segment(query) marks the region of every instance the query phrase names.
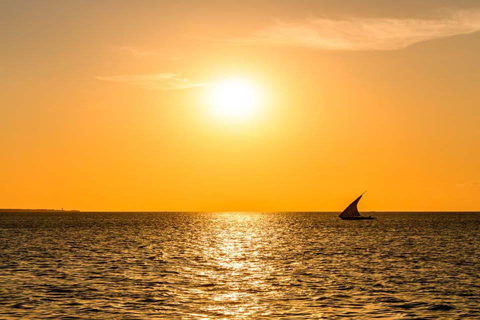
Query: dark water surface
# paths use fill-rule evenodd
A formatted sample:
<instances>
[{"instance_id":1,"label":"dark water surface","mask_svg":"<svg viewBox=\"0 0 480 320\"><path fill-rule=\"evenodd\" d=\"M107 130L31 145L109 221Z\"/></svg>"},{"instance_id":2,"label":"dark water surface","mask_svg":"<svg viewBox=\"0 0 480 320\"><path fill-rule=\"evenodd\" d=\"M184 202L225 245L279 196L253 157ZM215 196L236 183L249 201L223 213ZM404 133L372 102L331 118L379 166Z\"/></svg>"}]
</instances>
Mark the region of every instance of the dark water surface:
<instances>
[{"instance_id":1,"label":"dark water surface","mask_svg":"<svg viewBox=\"0 0 480 320\"><path fill-rule=\"evenodd\" d=\"M329 319L347 318L364 319L480 319L480 213L378 213L376 221L342 221L331 213L11 213L0 214L0 318L103 319Z\"/></svg>"}]
</instances>

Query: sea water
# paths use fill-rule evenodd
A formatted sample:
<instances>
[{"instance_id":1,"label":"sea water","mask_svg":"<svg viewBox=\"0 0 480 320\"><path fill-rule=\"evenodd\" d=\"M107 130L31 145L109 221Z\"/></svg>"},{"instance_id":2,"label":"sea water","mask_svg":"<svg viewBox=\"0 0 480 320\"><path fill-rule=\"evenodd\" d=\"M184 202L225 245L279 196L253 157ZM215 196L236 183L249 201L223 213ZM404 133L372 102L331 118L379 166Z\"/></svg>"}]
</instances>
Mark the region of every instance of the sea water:
<instances>
[{"instance_id":1,"label":"sea water","mask_svg":"<svg viewBox=\"0 0 480 320\"><path fill-rule=\"evenodd\" d=\"M333 213L2 213L0 217L0 318L69 319L344 319L480 319L480 213L376 213L374 221L342 221Z\"/></svg>"}]
</instances>

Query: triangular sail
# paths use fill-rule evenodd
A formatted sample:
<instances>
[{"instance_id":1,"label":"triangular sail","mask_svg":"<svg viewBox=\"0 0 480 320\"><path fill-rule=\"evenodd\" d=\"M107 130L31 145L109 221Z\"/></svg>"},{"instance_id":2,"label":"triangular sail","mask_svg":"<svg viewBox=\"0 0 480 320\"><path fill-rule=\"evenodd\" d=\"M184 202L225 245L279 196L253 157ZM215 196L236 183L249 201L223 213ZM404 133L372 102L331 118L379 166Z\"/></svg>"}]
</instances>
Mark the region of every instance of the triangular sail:
<instances>
[{"instance_id":1,"label":"triangular sail","mask_svg":"<svg viewBox=\"0 0 480 320\"><path fill-rule=\"evenodd\" d=\"M361 198L362 198L363 194L362 194L347 207L339 216L339 217L344 218L357 217L361 216L357 208L357 205Z\"/></svg>"}]
</instances>

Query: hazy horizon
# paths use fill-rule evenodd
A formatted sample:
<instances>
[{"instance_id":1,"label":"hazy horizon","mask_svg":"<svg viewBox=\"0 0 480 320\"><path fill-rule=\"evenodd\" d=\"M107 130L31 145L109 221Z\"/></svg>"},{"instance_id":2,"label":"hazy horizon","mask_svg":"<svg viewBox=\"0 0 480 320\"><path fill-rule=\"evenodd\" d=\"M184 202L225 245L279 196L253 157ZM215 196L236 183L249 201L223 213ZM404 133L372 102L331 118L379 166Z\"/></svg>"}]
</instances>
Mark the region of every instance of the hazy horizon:
<instances>
[{"instance_id":1,"label":"hazy horizon","mask_svg":"<svg viewBox=\"0 0 480 320\"><path fill-rule=\"evenodd\" d=\"M0 208L0 213L33 212L47 213L51 212L58 213L56 212L77 213L210 213L217 214L240 213L251 214L260 213L327 213L336 214L340 213L344 209L331 211L329 210L301 211L297 210L277 211L240 211L236 210L218 211L209 211L187 210L148 210L144 211L132 210L89 210L67 209L48 209L39 208L41 209L31 208ZM410 210L367 210L360 210L364 213L453 213L451 214L460 213L480 213L480 211L472 210L464 210L460 211L456 210L443 211L427 210L416 211Z\"/></svg>"}]
</instances>

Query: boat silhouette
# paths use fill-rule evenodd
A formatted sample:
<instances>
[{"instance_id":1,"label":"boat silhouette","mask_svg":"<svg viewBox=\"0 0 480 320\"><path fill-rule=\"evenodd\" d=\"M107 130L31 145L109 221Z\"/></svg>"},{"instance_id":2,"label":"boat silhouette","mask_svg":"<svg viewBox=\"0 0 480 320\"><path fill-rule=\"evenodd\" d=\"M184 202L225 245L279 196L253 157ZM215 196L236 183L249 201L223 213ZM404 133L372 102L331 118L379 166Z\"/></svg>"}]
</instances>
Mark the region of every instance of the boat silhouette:
<instances>
[{"instance_id":1,"label":"boat silhouette","mask_svg":"<svg viewBox=\"0 0 480 320\"><path fill-rule=\"evenodd\" d=\"M339 216L342 220L371 220L375 219L374 217L370 216L366 217L361 215L358 210L357 205L360 200L364 194L362 194L349 205Z\"/></svg>"}]
</instances>

